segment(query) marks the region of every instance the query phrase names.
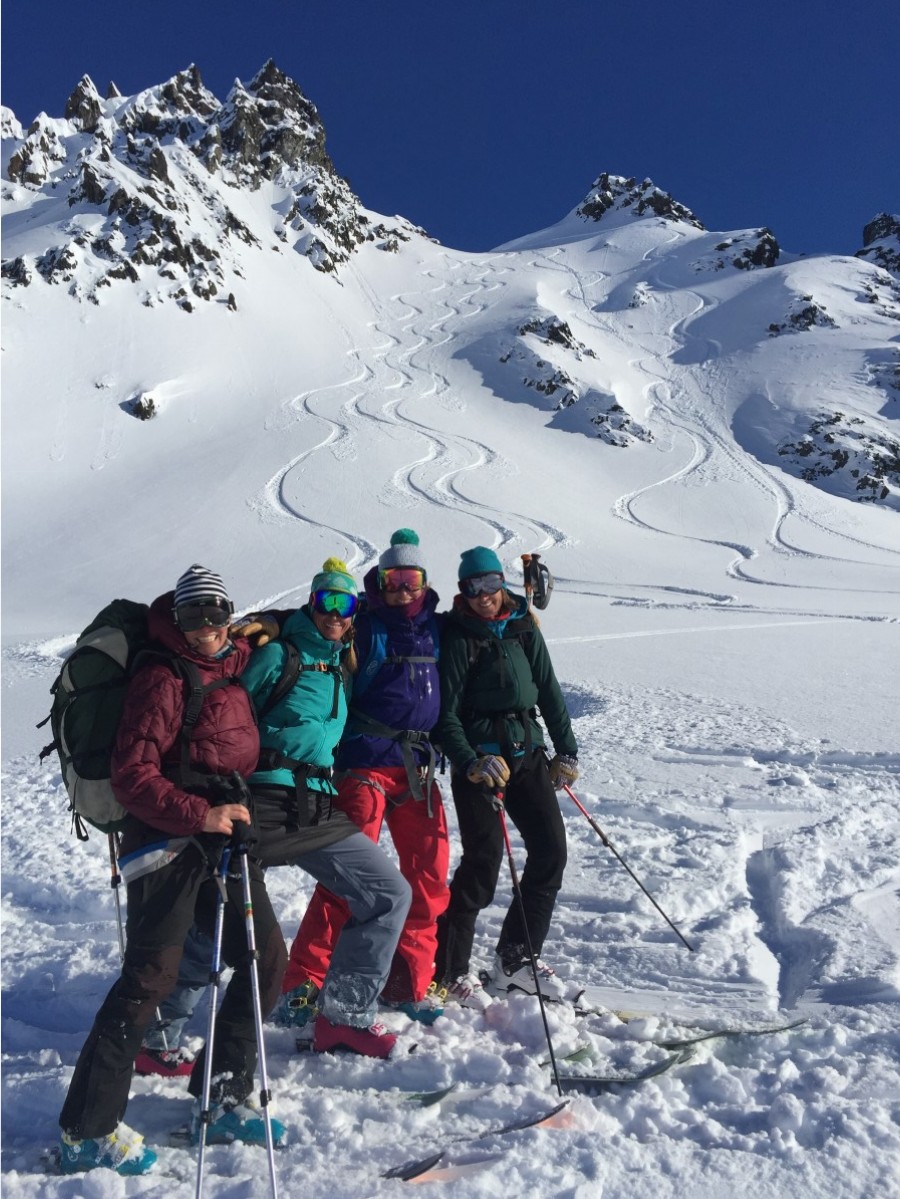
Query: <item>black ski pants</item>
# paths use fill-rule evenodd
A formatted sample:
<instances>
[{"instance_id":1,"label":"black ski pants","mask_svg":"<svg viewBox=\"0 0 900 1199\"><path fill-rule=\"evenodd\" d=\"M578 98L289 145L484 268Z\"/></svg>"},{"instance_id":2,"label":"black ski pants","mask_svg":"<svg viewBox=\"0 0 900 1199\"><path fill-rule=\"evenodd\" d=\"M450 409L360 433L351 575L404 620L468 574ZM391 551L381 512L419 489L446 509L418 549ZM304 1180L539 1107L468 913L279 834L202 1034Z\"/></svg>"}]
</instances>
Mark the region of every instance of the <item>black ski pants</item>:
<instances>
[{"instance_id":1,"label":"black ski pants","mask_svg":"<svg viewBox=\"0 0 900 1199\"><path fill-rule=\"evenodd\" d=\"M124 1116L136 1057L146 1028L155 1018L156 1009L174 988L185 939L193 922L212 938L214 932L219 890L199 849L191 843L167 866L142 876L128 885L127 941L122 973L102 1003L78 1060L60 1116L61 1129L78 1138L99 1138L112 1132ZM239 858L234 854L227 882L221 959L234 970L215 1020L212 1103L240 1102L251 1093L257 1060L255 1020ZM268 897L261 868L248 858L262 1013L265 1018L278 999L287 959L285 943ZM198 1056L187 1088L192 1096L202 1095L205 1048Z\"/></svg>"},{"instance_id":2,"label":"black ski pants","mask_svg":"<svg viewBox=\"0 0 900 1199\"><path fill-rule=\"evenodd\" d=\"M492 902L505 850L500 816L491 805L482 786L473 784L461 773L453 773L451 784L463 853L450 885L450 901L446 912L439 918L436 979L449 982L468 972L478 913ZM535 955L540 953L547 935L556 899L562 880L567 858L565 828L556 793L550 780L544 750L538 750L512 774L505 791L505 811L524 841L527 857L520 879L527 929ZM502 957L527 960L526 940L518 902L514 894L498 938L497 953Z\"/></svg>"}]
</instances>

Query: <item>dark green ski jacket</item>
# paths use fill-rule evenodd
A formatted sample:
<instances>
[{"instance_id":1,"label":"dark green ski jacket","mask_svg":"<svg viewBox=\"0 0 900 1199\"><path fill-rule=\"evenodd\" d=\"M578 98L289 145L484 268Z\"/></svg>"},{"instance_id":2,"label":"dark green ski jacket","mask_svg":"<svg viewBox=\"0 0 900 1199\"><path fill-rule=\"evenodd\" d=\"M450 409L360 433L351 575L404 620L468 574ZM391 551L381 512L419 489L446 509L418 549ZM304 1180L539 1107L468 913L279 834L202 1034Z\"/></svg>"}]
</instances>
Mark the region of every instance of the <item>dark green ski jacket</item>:
<instances>
[{"instance_id":1,"label":"dark green ski jacket","mask_svg":"<svg viewBox=\"0 0 900 1199\"><path fill-rule=\"evenodd\" d=\"M514 611L507 619L488 623L472 615L461 596L457 596L442 631L439 669L441 684L441 715L435 738L455 769L463 772L473 760L485 752L507 754L511 743L520 754L529 740L534 748L544 745L543 731L534 714L537 709L548 730L556 753L577 756L577 748L568 713L543 637L523 597L511 596Z\"/></svg>"}]
</instances>

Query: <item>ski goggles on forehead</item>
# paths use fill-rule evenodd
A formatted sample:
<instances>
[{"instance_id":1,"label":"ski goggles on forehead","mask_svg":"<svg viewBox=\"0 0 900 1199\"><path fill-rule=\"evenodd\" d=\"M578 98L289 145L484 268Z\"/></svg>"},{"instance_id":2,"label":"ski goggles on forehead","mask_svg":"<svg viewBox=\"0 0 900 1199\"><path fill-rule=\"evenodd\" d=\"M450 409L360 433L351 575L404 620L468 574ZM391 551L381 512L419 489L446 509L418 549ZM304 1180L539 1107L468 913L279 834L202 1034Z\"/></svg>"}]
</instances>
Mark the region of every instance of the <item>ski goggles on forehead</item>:
<instances>
[{"instance_id":1,"label":"ski goggles on forehead","mask_svg":"<svg viewBox=\"0 0 900 1199\"><path fill-rule=\"evenodd\" d=\"M183 632L196 631L205 627L221 628L229 625L235 607L230 601L211 599L202 603L182 605L174 608L173 612L176 623Z\"/></svg>"},{"instance_id":2,"label":"ski goggles on forehead","mask_svg":"<svg viewBox=\"0 0 900 1199\"><path fill-rule=\"evenodd\" d=\"M313 593L312 602L314 610L321 614L329 614L334 613L343 619L348 619L353 617L357 611L359 602L357 596L343 591L320 590Z\"/></svg>"},{"instance_id":3,"label":"ski goggles on forehead","mask_svg":"<svg viewBox=\"0 0 900 1199\"><path fill-rule=\"evenodd\" d=\"M459 585L461 593L467 598L474 598L481 595L494 594L504 586L504 574L492 572L461 580Z\"/></svg>"},{"instance_id":4,"label":"ski goggles on forehead","mask_svg":"<svg viewBox=\"0 0 900 1199\"><path fill-rule=\"evenodd\" d=\"M426 582L426 572L419 568L397 567L381 570L379 574L380 589L390 593L398 593L402 591L415 592L423 589Z\"/></svg>"}]
</instances>

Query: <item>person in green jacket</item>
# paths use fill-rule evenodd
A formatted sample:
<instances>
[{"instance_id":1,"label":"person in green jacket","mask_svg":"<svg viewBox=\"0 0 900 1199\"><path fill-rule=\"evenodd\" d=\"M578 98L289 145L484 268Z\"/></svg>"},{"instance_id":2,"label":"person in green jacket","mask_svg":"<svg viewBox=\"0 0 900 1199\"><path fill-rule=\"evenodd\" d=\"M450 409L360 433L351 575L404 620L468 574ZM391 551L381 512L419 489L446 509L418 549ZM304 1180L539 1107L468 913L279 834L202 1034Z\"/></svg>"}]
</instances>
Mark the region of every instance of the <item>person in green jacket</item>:
<instances>
[{"instance_id":1,"label":"person in green jacket","mask_svg":"<svg viewBox=\"0 0 900 1199\"><path fill-rule=\"evenodd\" d=\"M389 1057L397 1038L375 1021L375 1014L411 900L411 888L381 848L368 839L346 815L331 803L337 791L332 782L332 764L347 716L344 662L358 605L357 588L343 561L331 558L313 579L309 603L287 615L279 639L254 650L241 679L256 704L261 748L258 767L249 780L259 841L257 855L264 868L295 864L348 904L351 916L340 932L321 991L310 981L284 994L275 1020L312 1033L313 1050L346 1049L372 1057Z\"/></svg>"},{"instance_id":2,"label":"person in green jacket","mask_svg":"<svg viewBox=\"0 0 900 1199\"><path fill-rule=\"evenodd\" d=\"M503 831L496 805L502 804L526 845L527 859L520 882L526 926L514 897L501 927L493 969L488 971L495 993L515 989L536 993L528 946L536 954L541 993L549 999L575 998L575 993L539 957L548 931L566 863L565 829L555 791L578 777L577 746L564 700L541 632L525 598L513 595L506 588L502 564L493 550L479 546L462 553L458 574L460 589L445 620L440 649L441 715L435 737L451 764L451 783L463 852L451 883L449 907L439 920L436 980L464 1004L469 994L479 1008L479 978L469 967L478 913L493 900L504 851ZM537 709L551 737L555 755L549 763Z\"/></svg>"}]
</instances>

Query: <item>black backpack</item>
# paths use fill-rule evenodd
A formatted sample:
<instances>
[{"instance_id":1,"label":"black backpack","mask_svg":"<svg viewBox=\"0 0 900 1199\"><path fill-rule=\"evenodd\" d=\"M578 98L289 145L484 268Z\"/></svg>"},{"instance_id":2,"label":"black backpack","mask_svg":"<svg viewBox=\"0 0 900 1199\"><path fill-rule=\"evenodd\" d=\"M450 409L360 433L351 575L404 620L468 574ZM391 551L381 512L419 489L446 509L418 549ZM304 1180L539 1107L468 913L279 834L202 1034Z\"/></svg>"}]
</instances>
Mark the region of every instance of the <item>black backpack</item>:
<instances>
[{"instance_id":1,"label":"black backpack","mask_svg":"<svg viewBox=\"0 0 900 1199\"><path fill-rule=\"evenodd\" d=\"M182 753L179 780L185 786L192 781L189 766L190 736L207 693L237 680L220 680L204 686L195 665L149 642L147 625L148 605L118 598L101 610L80 636L51 688L53 701L49 715L37 727L50 723L53 740L40 751L40 761L55 751L59 759L62 778L68 795L73 830L80 840L88 840L85 821L103 833L116 832L124 823L127 813L115 798L110 781L110 763L129 681L135 671L152 660L165 660L186 683L186 704L182 735Z\"/></svg>"}]
</instances>

